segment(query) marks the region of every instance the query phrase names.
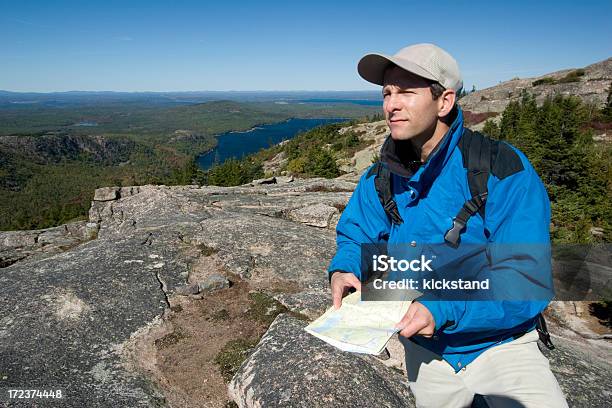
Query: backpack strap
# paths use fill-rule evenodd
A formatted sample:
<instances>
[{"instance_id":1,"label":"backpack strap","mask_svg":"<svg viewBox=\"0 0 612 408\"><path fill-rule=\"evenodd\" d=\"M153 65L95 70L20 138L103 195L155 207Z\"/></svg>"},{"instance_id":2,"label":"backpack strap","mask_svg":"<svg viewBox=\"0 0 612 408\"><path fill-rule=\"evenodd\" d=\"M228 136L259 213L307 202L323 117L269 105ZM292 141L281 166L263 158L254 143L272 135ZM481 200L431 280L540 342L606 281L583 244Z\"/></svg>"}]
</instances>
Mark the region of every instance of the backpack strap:
<instances>
[{"instance_id":1,"label":"backpack strap","mask_svg":"<svg viewBox=\"0 0 612 408\"><path fill-rule=\"evenodd\" d=\"M460 236L470 218L477 213L485 220L485 207L488 196L488 189L487 184L490 175L494 175L500 180L524 169L520 157L508 144L492 139L478 132L473 132L468 128L464 128L464 132L458 144L463 160L463 165L466 170L469 188L472 197L465 203L453 221L453 226L445 233L445 241L455 249L460 243Z\"/></svg>"},{"instance_id":2,"label":"backpack strap","mask_svg":"<svg viewBox=\"0 0 612 408\"><path fill-rule=\"evenodd\" d=\"M368 178L373 175L375 176L374 182L379 200L386 214L392 223L399 225L403 223L403 220L400 214L396 203L393 196L393 178L389 168L379 161L375 163L375 165L371 167L366 177Z\"/></svg>"},{"instance_id":3,"label":"backpack strap","mask_svg":"<svg viewBox=\"0 0 612 408\"><path fill-rule=\"evenodd\" d=\"M473 132L468 128L464 128L464 132L460 140L458 145L462 155L464 167L466 168L469 188L472 198L466 201L453 220L453 225L445 234L444 239L451 247L456 248L459 246L461 239L461 233L465 228L470 218L478 212L484 220L485 212L485 206L488 195L488 189L487 185L493 162L497 154L497 145L489 138L477 132Z\"/></svg>"},{"instance_id":4,"label":"backpack strap","mask_svg":"<svg viewBox=\"0 0 612 408\"><path fill-rule=\"evenodd\" d=\"M493 141L489 138L477 132L473 132L469 129L465 128L464 134L461 139L464 143L459 142L459 146L462 152L464 160L464 166L467 170L468 185L473 198L484 195L482 205L477 212L484 218L485 209L484 205L488 191L487 185L493 162L498 152L493 152L494 148Z\"/></svg>"},{"instance_id":5,"label":"backpack strap","mask_svg":"<svg viewBox=\"0 0 612 408\"><path fill-rule=\"evenodd\" d=\"M550 334L548 331L546 323L543 315L540 312L536 317L536 329L538 333L540 341L550 350L554 350L555 348L554 344L552 343Z\"/></svg>"},{"instance_id":6,"label":"backpack strap","mask_svg":"<svg viewBox=\"0 0 612 408\"><path fill-rule=\"evenodd\" d=\"M469 200L465 202L459 212L453 220L453 226L445 233L444 237L445 241L453 248L457 248L461 240L460 234L464 229L469 219L475 214L484 208L488 194L486 191L473 197Z\"/></svg>"}]
</instances>

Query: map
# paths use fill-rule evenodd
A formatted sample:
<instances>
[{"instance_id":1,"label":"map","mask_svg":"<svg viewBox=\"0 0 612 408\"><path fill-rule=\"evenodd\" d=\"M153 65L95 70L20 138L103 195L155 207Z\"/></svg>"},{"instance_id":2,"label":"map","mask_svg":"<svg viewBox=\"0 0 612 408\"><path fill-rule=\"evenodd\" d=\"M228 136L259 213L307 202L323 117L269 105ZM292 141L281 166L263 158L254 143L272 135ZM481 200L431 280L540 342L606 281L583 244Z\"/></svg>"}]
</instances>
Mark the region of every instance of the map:
<instances>
[{"instance_id":1,"label":"map","mask_svg":"<svg viewBox=\"0 0 612 408\"><path fill-rule=\"evenodd\" d=\"M361 292L357 291L343 299L341 308L335 310L332 306L325 313L305 328L307 332L328 343L344 351L369 354L381 354L390 338L400 330L393 326L402 319L411 303L412 298L407 295L405 299L392 301L361 301Z\"/></svg>"}]
</instances>

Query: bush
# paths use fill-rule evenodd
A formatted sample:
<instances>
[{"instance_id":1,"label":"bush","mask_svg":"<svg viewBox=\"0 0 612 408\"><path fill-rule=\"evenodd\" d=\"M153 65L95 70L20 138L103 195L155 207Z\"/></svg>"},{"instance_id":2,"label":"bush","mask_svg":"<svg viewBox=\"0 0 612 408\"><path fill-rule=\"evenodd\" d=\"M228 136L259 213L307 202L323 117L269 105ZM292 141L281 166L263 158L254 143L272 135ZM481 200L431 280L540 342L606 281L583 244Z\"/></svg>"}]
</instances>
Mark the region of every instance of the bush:
<instances>
[{"instance_id":1,"label":"bush","mask_svg":"<svg viewBox=\"0 0 612 408\"><path fill-rule=\"evenodd\" d=\"M360 140L358 136L355 132L346 132L345 135L345 146L348 148L354 147L359 145L360 144Z\"/></svg>"},{"instance_id":2,"label":"bush","mask_svg":"<svg viewBox=\"0 0 612 408\"><path fill-rule=\"evenodd\" d=\"M545 77L532 82L532 86L534 86L554 84L557 82L554 78L550 77Z\"/></svg>"},{"instance_id":3,"label":"bush","mask_svg":"<svg viewBox=\"0 0 612 408\"><path fill-rule=\"evenodd\" d=\"M305 170L306 159L302 157L298 157L288 162L286 169L292 174L295 175L299 175L304 174Z\"/></svg>"},{"instance_id":4,"label":"bush","mask_svg":"<svg viewBox=\"0 0 612 408\"><path fill-rule=\"evenodd\" d=\"M557 84L560 83L564 83L579 82L581 77L585 75L585 69L577 69L570 72L563 77L557 80L551 77L547 77L537 80L532 83L533 86Z\"/></svg>"},{"instance_id":5,"label":"bush","mask_svg":"<svg viewBox=\"0 0 612 408\"><path fill-rule=\"evenodd\" d=\"M579 82L581 77L585 75L585 73L584 69L578 69L573 71L572 71L562 78L558 80L558 83L562 83Z\"/></svg>"}]
</instances>

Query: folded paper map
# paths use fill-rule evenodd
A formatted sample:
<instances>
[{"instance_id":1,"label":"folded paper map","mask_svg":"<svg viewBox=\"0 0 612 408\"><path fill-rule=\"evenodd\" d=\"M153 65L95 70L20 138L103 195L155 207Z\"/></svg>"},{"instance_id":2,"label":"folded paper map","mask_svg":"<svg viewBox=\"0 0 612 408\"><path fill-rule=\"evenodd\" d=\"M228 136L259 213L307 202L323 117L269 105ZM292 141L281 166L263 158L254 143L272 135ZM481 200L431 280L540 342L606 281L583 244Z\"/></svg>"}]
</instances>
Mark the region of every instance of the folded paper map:
<instances>
[{"instance_id":1,"label":"folded paper map","mask_svg":"<svg viewBox=\"0 0 612 408\"><path fill-rule=\"evenodd\" d=\"M402 299L391 301L361 301L361 292L357 291L343 299L341 308L335 310L332 306L325 313L305 328L307 332L332 345L344 351L369 354L381 354L390 338L400 330L393 327L403 318L414 297L407 295Z\"/></svg>"}]
</instances>

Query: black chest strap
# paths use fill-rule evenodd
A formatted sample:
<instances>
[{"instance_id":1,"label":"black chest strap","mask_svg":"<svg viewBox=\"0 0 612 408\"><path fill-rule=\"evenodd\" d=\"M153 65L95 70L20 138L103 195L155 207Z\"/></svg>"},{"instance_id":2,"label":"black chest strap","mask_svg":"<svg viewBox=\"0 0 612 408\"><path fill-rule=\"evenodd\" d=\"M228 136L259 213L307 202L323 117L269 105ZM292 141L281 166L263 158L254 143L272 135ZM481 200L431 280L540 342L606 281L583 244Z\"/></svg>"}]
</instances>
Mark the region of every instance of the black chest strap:
<instances>
[{"instance_id":1,"label":"black chest strap","mask_svg":"<svg viewBox=\"0 0 612 408\"><path fill-rule=\"evenodd\" d=\"M459 246L461 239L461 234L465 228L469 219L474 215L484 209L488 193L484 192L477 195L466 201L454 219L452 227L444 234L445 242L449 244L451 247L456 248Z\"/></svg>"},{"instance_id":2,"label":"black chest strap","mask_svg":"<svg viewBox=\"0 0 612 408\"><path fill-rule=\"evenodd\" d=\"M375 177L374 182L379 200L388 218L390 219L392 223L399 225L403 223L403 220L400 214L395 200L393 194L393 177L387 166L380 162L377 162L370 170L367 177L374 175Z\"/></svg>"},{"instance_id":3,"label":"black chest strap","mask_svg":"<svg viewBox=\"0 0 612 408\"><path fill-rule=\"evenodd\" d=\"M449 230L445 233L444 239L452 248L457 248L461 241L461 233L465 228L470 218L478 212L484 220L485 214L485 206L488 195L488 189L487 185L489 177L491 173L492 163L496 158L497 154L497 145L489 138L477 132L473 132L466 127L462 136L458 144L458 146L462 154L463 163L466 170L469 189L472 197L466 201L453 220L453 224Z\"/></svg>"}]
</instances>

